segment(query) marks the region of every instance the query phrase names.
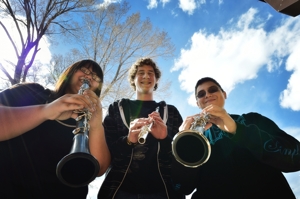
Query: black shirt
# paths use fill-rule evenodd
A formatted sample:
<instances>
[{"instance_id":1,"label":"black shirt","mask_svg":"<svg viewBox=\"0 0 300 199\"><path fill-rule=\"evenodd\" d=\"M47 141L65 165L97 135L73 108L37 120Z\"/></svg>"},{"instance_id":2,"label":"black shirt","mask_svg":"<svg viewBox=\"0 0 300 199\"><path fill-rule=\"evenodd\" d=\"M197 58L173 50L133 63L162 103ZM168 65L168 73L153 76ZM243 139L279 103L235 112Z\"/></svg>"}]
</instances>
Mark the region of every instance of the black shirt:
<instances>
[{"instance_id":1,"label":"black shirt","mask_svg":"<svg viewBox=\"0 0 300 199\"><path fill-rule=\"evenodd\" d=\"M15 138L5 141L0 142L0 198L17 198L15 199L26 198L35 199L72 198L85 199L88 192L88 187L72 188L65 185L60 182L56 175L56 167L58 162L66 155L70 152L73 142L73 127L77 122L73 119L69 119L61 122L71 126L69 127L61 124L56 121L49 120L44 122L35 128ZM51 91L37 84L20 84L5 90L0 93L0 103L9 106L24 106L42 104L46 103Z\"/></svg>"},{"instance_id":2,"label":"black shirt","mask_svg":"<svg viewBox=\"0 0 300 199\"><path fill-rule=\"evenodd\" d=\"M134 146L133 151L133 155L132 160L125 178L120 189L127 192L136 193L155 193L164 191L162 179L160 176L158 169L158 157L157 153L158 147L158 141L149 133L146 140L145 144L138 144ZM159 105L154 101L143 101L138 100L134 101L129 101L129 110L125 112L126 120L128 124L132 121L137 118L148 118L148 114L152 113Z\"/></svg>"}]
</instances>

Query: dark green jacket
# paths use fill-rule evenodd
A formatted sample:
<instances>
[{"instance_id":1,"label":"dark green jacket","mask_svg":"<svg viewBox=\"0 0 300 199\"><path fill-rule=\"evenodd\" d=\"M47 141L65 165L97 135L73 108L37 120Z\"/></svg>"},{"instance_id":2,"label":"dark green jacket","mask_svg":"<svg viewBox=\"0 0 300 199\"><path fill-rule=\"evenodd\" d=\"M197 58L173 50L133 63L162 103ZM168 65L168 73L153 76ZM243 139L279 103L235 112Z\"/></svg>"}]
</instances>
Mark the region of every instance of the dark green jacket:
<instances>
[{"instance_id":1,"label":"dark green jacket","mask_svg":"<svg viewBox=\"0 0 300 199\"><path fill-rule=\"evenodd\" d=\"M188 195L196 188L192 198L208 198L212 199L227 198L288 198L295 198L291 189L282 172L291 172L300 170L300 145L299 141L283 131L271 120L257 113L250 113L241 115L230 115L236 121L237 127L236 134L234 135L224 132L214 125L203 133L209 140L211 147L211 154L209 160L201 166L195 169L185 167L174 161L172 166L174 185L178 190Z\"/></svg>"}]
</instances>

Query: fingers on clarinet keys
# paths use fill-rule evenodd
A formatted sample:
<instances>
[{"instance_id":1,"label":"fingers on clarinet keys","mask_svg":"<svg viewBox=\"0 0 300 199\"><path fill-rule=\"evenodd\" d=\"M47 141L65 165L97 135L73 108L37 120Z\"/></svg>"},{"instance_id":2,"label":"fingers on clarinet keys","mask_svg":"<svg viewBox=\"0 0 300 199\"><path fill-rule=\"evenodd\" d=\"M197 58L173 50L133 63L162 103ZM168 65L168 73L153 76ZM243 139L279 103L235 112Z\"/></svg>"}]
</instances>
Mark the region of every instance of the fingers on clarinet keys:
<instances>
[{"instance_id":1,"label":"fingers on clarinet keys","mask_svg":"<svg viewBox=\"0 0 300 199\"><path fill-rule=\"evenodd\" d=\"M77 112L81 114L76 120L77 126L73 133L75 134L73 138L73 144L70 153L64 156L58 163L56 169L56 174L59 180L66 185L72 187L82 187L87 185L96 178L99 172L100 168L99 162L97 160L89 151L89 143L88 139L89 131L89 122L90 116L89 112L84 109ZM82 94L85 89L89 88L88 81L83 81L83 84L79 90L78 94Z\"/></svg>"}]
</instances>

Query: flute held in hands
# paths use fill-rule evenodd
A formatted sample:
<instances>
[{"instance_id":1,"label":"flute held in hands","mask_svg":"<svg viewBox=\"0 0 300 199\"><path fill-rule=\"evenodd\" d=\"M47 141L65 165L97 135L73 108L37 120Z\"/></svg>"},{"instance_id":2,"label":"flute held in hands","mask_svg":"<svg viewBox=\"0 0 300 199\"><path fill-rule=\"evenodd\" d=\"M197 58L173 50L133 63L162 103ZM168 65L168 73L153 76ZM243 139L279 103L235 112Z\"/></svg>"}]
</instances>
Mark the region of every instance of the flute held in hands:
<instances>
[{"instance_id":1,"label":"flute held in hands","mask_svg":"<svg viewBox=\"0 0 300 199\"><path fill-rule=\"evenodd\" d=\"M146 125L142 127L141 131L138 136L138 143L142 144L146 143L145 142L149 132L151 132L151 129L154 122L153 121L150 125ZM156 110L156 112L159 112L159 107L157 107Z\"/></svg>"}]
</instances>

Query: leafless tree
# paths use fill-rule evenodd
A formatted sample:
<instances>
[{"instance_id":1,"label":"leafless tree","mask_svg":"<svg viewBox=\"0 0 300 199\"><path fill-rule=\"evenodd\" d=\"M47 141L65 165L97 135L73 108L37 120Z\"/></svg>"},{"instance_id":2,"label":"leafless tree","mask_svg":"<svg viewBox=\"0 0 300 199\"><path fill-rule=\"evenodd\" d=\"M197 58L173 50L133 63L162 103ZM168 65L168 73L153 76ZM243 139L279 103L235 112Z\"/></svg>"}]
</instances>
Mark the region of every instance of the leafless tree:
<instances>
[{"instance_id":1,"label":"leafless tree","mask_svg":"<svg viewBox=\"0 0 300 199\"><path fill-rule=\"evenodd\" d=\"M150 57L155 59L162 58L169 58L173 56L175 49L168 36L167 32L158 29L153 27L149 19L141 20L140 13L134 13L129 15L130 7L127 1L120 3L116 3L105 6L100 6L94 13L86 13L80 22L75 24L74 29L78 30L71 35L67 35L71 43L76 42L76 46L78 59L89 58L98 62L104 71L104 87L102 91L101 98L112 102L112 99L118 99L124 97L132 97L134 93L127 82L127 73L130 66L134 62L139 58L144 57ZM159 85L160 90L166 90L170 86L170 82Z\"/></svg>"},{"instance_id":2,"label":"leafless tree","mask_svg":"<svg viewBox=\"0 0 300 199\"><path fill-rule=\"evenodd\" d=\"M56 54L52 55L52 59L48 67L47 68L48 75L44 78L46 78L46 84L53 86L55 85L59 77L65 70L68 67L75 62L73 61L77 59L72 56L74 56L73 53L71 52L64 55L58 54Z\"/></svg>"},{"instance_id":3,"label":"leafless tree","mask_svg":"<svg viewBox=\"0 0 300 199\"><path fill-rule=\"evenodd\" d=\"M0 69L6 76L12 85L21 82L25 82L29 69L32 65L39 50L39 42L44 35L50 35L56 33L56 30L65 31L70 31L68 24L71 22L62 17L73 11L79 11L94 4L94 0L0 0L0 12L11 18L17 31L19 36L18 40L14 39L5 24L4 24L0 18L0 28L6 33L7 37L14 49L17 62L14 66L14 74L13 78L3 65L1 65Z\"/></svg>"}]
</instances>

